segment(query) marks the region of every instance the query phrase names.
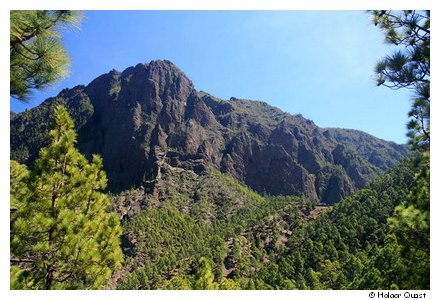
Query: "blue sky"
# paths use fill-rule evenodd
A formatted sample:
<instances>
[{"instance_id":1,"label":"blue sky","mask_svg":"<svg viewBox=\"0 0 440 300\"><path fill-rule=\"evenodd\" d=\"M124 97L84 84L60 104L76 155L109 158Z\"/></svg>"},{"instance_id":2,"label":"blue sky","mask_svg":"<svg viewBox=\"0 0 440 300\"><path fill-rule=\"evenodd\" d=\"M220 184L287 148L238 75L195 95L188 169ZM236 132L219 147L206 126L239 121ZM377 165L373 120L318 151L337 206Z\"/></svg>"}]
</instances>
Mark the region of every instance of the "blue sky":
<instances>
[{"instance_id":1,"label":"blue sky","mask_svg":"<svg viewBox=\"0 0 440 300\"><path fill-rule=\"evenodd\" d=\"M63 32L65 46L71 58L72 63L69 77L42 92L35 92L30 104L21 104L11 99L11 110L17 112L34 107L47 98L56 95L64 88L69 88L79 84L87 84L96 77L113 69L122 70L138 63L146 63L155 59L167 59L173 62L191 79L198 90L202 90L224 99L232 97L261 100L292 114L300 113L322 127L338 127L359 129L384 139L404 143L411 93L406 90L393 91L383 87L377 87L372 79L374 66L378 59L391 52L394 47L384 44L382 33L370 23L369 16L363 11L86 11L80 30L68 30Z\"/></svg>"}]
</instances>

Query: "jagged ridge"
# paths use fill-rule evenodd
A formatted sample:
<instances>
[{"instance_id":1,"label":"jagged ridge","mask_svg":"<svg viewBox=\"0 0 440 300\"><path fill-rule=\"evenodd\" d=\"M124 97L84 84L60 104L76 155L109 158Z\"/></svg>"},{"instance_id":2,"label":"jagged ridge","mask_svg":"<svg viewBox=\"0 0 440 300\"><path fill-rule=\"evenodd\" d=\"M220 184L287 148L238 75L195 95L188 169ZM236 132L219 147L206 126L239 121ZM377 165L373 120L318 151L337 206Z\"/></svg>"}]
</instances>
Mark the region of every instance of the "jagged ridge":
<instances>
[{"instance_id":1,"label":"jagged ridge","mask_svg":"<svg viewBox=\"0 0 440 300\"><path fill-rule=\"evenodd\" d=\"M65 104L75 120L78 133L78 146L82 152L89 156L94 153L102 155L109 180L109 190L117 192L133 187L143 187L152 190L160 177L163 165L191 170L199 174L212 167L230 175L261 193L292 195L317 198L326 203L333 203L362 187L375 176L394 165L408 153L406 146L384 141L362 132L342 129L322 129L300 115L290 115L263 102L232 98L227 101L216 98L206 93L196 91L191 81L178 68L168 61L153 61L148 64L140 64L120 72L114 70L95 79L88 86L79 86L61 91L57 97L50 98L34 109L18 114L11 115L11 158L30 165L38 154L39 149L45 145L51 111L56 104Z\"/></svg>"}]
</instances>

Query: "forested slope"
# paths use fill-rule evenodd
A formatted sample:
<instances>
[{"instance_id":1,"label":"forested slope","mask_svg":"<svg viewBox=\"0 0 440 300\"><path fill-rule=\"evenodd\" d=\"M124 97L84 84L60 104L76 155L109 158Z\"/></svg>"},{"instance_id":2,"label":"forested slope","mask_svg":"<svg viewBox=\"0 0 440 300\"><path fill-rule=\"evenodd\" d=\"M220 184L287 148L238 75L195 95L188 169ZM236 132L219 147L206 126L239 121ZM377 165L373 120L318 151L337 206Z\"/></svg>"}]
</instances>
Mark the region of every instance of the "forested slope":
<instances>
[{"instance_id":1,"label":"forested slope","mask_svg":"<svg viewBox=\"0 0 440 300\"><path fill-rule=\"evenodd\" d=\"M262 197L242 186L234 180L221 174L201 176L200 181L211 182L210 188L221 187L224 192L222 204L241 196L241 206L233 212L227 212L228 208L203 195L179 194L170 197L158 207L146 209L132 218L126 218L124 228L127 264L117 283L117 288L130 289L194 288L200 280L196 275L204 268L205 275L212 271L211 288L270 289L386 289L404 286L404 277L415 267L404 264L400 247L395 243L387 221L394 213L394 208L407 198L415 183L414 179L415 169L413 160L408 159L382 176L374 180L365 188L344 199L333 207L323 210L316 219L312 217L316 203L292 197ZM412 288L429 288L429 283L420 283Z\"/></svg>"}]
</instances>

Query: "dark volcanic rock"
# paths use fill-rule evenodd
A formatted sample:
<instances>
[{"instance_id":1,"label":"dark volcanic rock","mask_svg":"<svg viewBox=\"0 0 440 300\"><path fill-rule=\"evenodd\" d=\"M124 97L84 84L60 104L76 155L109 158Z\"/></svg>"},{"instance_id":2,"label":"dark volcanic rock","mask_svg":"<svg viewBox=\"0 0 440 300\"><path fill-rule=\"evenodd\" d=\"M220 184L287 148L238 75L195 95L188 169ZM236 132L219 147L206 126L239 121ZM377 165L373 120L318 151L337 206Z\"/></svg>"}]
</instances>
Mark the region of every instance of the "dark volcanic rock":
<instances>
[{"instance_id":1,"label":"dark volcanic rock","mask_svg":"<svg viewBox=\"0 0 440 300\"><path fill-rule=\"evenodd\" d=\"M63 90L57 97L50 98L34 109L18 114L11 114L11 158L30 165L37 157L39 149L47 144L46 138L54 105L62 104L66 106L74 119L78 135L78 148L88 156L97 153L102 156L109 181L109 190L116 192L132 187L144 187L154 191L154 182L160 176L164 165L189 169L199 173L213 167L231 175L257 191L266 193L304 196L310 198L319 198L322 202L333 203L357 189L362 187L377 174L391 167L407 154L407 147L381 140L360 131L337 129L320 129L313 122L298 115L290 115L263 102L235 99L225 101L195 90L191 81L176 67L168 61L154 61L148 64L140 64L120 72L114 70L95 79L88 85Z\"/></svg>"}]
</instances>

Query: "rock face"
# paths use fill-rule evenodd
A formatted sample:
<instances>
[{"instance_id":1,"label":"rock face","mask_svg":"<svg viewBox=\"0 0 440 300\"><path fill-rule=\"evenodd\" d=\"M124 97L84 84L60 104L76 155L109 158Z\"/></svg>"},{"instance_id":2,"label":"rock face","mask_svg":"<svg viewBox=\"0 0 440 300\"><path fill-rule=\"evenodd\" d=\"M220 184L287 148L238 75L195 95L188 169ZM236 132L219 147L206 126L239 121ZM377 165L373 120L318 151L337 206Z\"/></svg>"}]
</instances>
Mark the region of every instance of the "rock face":
<instances>
[{"instance_id":1,"label":"rock face","mask_svg":"<svg viewBox=\"0 0 440 300\"><path fill-rule=\"evenodd\" d=\"M322 129L300 115L290 115L263 102L232 98L227 101L216 98L206 93L196 91L192 83L178 68L168 61L153 61L148 64L140 64L120 72L114 70L95 79L88 85L63 90L57 97L50 98L34 109L18 114L11 115L11 158L30 165L37 157L39 149L47 144L46 138L54 105L63 104L68 108L75 121L78 134L78 146L81 152L89 156L96 152L102 156L109 181L109 190L117 192L133 187L143 187L154 190L154 181L161 176L161 169L163 165L188 169L198 173L214 168L229 174L258 192L303 196L309 198L319 198L321 202L332 203L362 187L372 178L395 164L407 154L407 147L382 140L362 132L342 129Z\"/></svg>"}]
</instances>

